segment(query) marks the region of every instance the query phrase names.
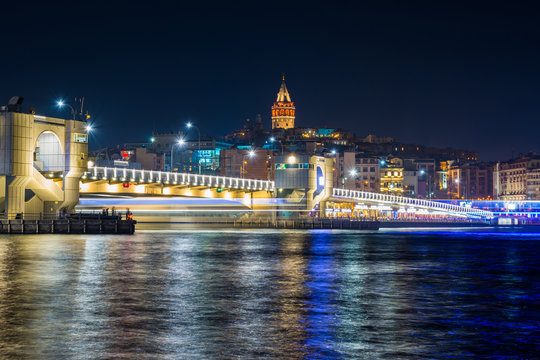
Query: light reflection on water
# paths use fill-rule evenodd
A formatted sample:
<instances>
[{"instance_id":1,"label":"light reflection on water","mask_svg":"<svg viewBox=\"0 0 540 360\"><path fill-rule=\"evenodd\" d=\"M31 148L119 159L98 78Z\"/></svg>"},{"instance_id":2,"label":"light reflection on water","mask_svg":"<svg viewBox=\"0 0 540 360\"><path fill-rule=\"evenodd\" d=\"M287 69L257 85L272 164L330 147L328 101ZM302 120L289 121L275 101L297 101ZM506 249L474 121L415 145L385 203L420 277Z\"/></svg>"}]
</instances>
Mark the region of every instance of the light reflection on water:
<instances>
[{"instance_id":1,"label":"light reflection on water","mask_svg":"<svg viewBox=\"0 0 540 360\"><path fill-rule=\"evenodd\" d=\"M190 231L186 232L140 232L133 236L69 236L53 235L0 237L0 358L271 358L470 358L499 355L504 358L534 358L539 348L537 337L540 318L535 306L540 300L539 235L526 235L447 232L378 232L369 233L330 231Z\"/></svg>"}]
</instances>

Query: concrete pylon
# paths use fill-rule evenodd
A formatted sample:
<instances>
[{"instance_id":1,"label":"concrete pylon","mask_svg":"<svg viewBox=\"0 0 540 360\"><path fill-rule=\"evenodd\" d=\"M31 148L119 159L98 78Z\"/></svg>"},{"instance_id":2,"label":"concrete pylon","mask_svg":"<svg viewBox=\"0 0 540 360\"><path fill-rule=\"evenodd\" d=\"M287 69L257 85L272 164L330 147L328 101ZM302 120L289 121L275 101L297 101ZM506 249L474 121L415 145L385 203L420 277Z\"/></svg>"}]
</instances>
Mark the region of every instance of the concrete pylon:
<instances>
[{"instance_id":1,"label":"concrete pylon","mask_svg":"<svg viewBox=\"0 0 540 360\"><path fill-rule=\"evenodd\" d=\"M6 183L7 197L6 195L5 209L6 215L11 219L15 218L17 214L25 212L25 193L27 185L31 182L31 178L27 176L17 176L13 177L8 177Z\"/></svg>"},{"instance_id":2,"label":"concrete pylon","mask_svg":"<svg viewBox=\"0 0 540 360\"><path fill-rule=\"evenodd\" d=\"M64 201L60 208L64 209L68 212L72 212L79 201L79 186L80 178L87 169L86 157L88 144L84 143L73 141L76 136L81 130L81 121L68 120L66 121L67 129L66 127L65 160L65 170L63 179Z\"/></svg>"}]
</instances>

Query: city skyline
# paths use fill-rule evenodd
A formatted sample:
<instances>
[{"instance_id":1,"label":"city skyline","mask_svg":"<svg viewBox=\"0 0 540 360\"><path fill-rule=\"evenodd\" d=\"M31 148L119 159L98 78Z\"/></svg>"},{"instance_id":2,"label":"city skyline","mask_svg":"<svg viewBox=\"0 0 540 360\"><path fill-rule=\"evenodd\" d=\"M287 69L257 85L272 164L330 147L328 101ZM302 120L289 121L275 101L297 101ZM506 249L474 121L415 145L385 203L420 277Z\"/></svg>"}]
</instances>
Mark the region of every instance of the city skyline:
<instances>
[{"instance_id":1,"label":"city skyline","mask_svg":"<svg viewBox=\"0 0 540 360\"><path fill-rule=\"evenodd\" d=\"M270 128L271 110L283 71L297 110L296 127L339 127L363 136L370 134L394 137L397 141L432 146L449 146L479 152L481 160L504 160L520 153L540 150L537 138L540 128L537 107L540 53L535 43L540 32L538 23L529 6L492 3L490 7L470 6L465 10L443 5L415 6L395 4L391 9L375 5L359 5L330 10L316 4L309 8L292 4L285 9L267 9L260 6L202 8L159 5L151 9L113 5L105 11L98 6L87 6L79 17L69 17L74 9L68 4L53 6L37 4L30 11L24 9L29 25L21 30L15 26L16 16L0 25L3 31L12 36L8 56L0 60L5 72L1 95L4 103L13 95L25 96L24 108L34 107L39 114L61 117L70 115L55 108L56 100L85 96L87 108L95 122L96 132L91 141L94 148L121 142L145 140L153 130L182 129L187 120L195 121L203 133L220 136L240 126L245 118L261 114L266 128ZM7 10L15 14L23 10L19 4L9 4ZM49 18L51 25L36 31L42 18Z\"/></svg>"}]
</instances>

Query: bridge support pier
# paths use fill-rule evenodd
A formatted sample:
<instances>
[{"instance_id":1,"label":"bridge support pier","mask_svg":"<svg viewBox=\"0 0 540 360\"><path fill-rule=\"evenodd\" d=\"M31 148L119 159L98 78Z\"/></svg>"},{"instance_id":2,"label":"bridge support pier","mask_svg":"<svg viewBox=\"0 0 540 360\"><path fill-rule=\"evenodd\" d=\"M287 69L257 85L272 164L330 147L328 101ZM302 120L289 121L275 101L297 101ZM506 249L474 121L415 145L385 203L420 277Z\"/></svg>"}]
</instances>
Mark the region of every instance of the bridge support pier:
<instances>
[{"instance_id":1,"label":"bridge support pier","mask_svg":"<svg viewBox=\"0 0 540 360\"><path fill-rule=\"evenodd\" d=\"M30 181L30 177L24 176L10 176L6 178L6 197L7 201L5 203L5 212L9 219L13 219L16 215L25 211L25 194L26 188Z\"/></svg>"},{"instance_id":2,"label":"bridge support pier","mask_svg":"<svg viewBox=\"0 0 540 360\"><path fill-rule=\"evenodd\" d=\"M68 213L72 212L79 201L79 190L80 186L79 183L82 172L73 174L70 170L65 176L63 181L64 199L60 209L65 209Z\"/></svg>"},{"instance_id":3,"label":"bridge support pier","mask_svg":"<svg viewBox=\"0 0 540 360\"><path fill-rule=\"evenodd\" d=\"M10 110L6 111L2 109L0 113L0 177L5 191L0 191L0 203L5 203L0 212L11 219L20 213L31 213L35 216L57 210L65 200L64 208L71 211L78 202L79 184L79 178L86 169L87 135L84 121L58 119ZM63 187L65 191L60 187L59 173L63 173Z\"/></svg>"}]
</instances>

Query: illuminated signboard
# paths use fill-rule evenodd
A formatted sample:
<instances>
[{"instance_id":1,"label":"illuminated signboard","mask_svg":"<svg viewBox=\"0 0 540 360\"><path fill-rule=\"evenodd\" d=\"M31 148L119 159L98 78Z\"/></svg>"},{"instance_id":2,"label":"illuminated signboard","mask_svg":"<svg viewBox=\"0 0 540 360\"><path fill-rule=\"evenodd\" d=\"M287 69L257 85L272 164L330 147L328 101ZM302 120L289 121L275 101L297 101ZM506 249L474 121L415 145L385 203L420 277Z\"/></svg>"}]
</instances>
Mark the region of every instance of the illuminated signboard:
<instances>
[{"instance_id":1,"label":"illuminated signboard","mask_svg":"<svg viewBox=\"0 0 540 360\"><path fill-rule=\"evenodd\" d=\"M87 134L78 133L74 133L73 136L73 141L79 143L86 143L88 142L88 138Z\"/></svg>"}]
</instances>

